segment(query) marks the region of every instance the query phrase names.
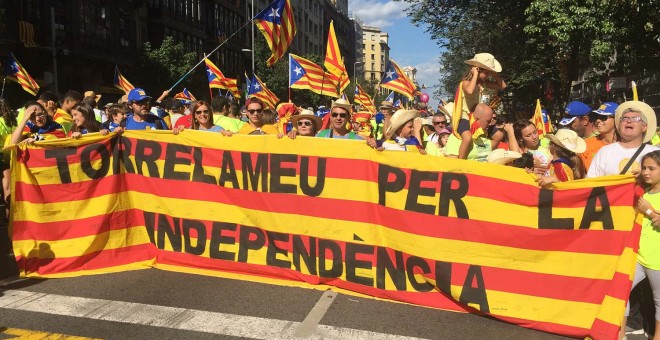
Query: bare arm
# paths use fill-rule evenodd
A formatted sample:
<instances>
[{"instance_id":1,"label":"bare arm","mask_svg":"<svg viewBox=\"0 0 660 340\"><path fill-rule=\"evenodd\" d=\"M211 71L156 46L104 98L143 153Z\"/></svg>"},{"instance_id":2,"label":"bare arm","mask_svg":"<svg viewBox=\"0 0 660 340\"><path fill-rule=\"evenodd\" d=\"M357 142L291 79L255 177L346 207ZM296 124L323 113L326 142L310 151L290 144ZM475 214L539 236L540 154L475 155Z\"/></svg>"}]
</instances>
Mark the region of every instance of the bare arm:
<instances>
[{"instance_id":1,"label":"bare arm","mask_svg":"<svg viewBox=\"0 0 660 340\"><path fill-rule=\"evenodd\" d=\"M471 71L472 75L471 80L464 80L462 83L463 90L465 94L469 95L473 94L477 86L477 81L479 76L479 72L478 67L472 67Z\"/></svg>"},{"instance_id":2,"label":"bare arm","mask_svg":"<svg viewBox=\"0 0 660 340\"><path fill-rule=\"evenodd\" d=\"M506 88L506 84L502 78L496 73L491 73L494 79L494 81L485 81L484 86L490 89L498 90L502 90Z\"/></svg>"},{"instance_id":3,"label":"bare arm","mask_svg":"<svg viewBox=\"0 0 660 340\"><path fill-rule=\"evenodd\" d=\"M467 130L461 133L461 143L459 149L459 153L458 158L461 159L467 159L467 157L470 151L472 144L472 133L469 131L471 130Z\"/></svg>"},{"instance_id":4,"label":"bare arm","mask_svg":"<svg viewBox=\"0 0 660 340\"><path fill-rule=\"evenodd\" d=\"M515 136L513 126L511 123L507 123L504 128L507 133L508 137L509 150L521 153L521 150L519 145L515 138Z\"/></svg>"},{"instance_id":5,"label":"bare arm","mask_svg":"<svg viewBox=\"0 0 660 340\"><path fill-rule=\"evenodd\" d=\"M13 132L11 136L10 145L14 145L21 141L23 136L23 131L27 123L27 122L30 118L35 112L38 107L39 106L32 106L28 109L27 109L23 117L23 118L18 124L16 128Z\"/></svg>"}]
</instances>

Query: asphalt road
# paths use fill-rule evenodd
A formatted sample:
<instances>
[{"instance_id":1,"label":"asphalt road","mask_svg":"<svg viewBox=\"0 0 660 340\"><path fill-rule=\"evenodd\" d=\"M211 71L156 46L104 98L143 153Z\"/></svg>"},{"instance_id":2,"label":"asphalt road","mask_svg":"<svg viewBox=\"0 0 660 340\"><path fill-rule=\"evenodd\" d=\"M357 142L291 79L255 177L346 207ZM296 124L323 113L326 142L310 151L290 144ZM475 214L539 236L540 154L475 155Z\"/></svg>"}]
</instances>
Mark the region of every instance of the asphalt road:
<instances>
[{"instance_id":1,"label":"asphalt road","mask_svg":"<svg viewBox=\"0 0 660 340\"><path fill-rule=\"evenodd\" d=\"M332 338L405 339L409 337L435 339L561 339L562 337L514 326L481 316L443 311L397 303L362 298L318 290L288 287L149 269L121 273L61 279L39 280L27 280L11 283L6 280L0 288L0 327L109 339L208 339L229 338ZM179 312L184 309L187 316L182 322ZM7 305L7 301L12 298L20 302Z\"/></svg>"}]
</instances>

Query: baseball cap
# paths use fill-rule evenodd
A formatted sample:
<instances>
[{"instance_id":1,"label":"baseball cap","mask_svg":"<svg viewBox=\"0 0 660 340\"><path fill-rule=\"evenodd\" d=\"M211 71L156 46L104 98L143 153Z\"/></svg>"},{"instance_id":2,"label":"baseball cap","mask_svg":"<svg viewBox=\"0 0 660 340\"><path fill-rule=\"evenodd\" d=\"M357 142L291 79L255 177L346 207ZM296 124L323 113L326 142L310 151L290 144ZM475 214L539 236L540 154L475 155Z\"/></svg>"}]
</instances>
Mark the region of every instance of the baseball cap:
<instances>
[{"instance_id":1,"label":"baseball cap","mask_svg":"<svg viewBox=\"0 0 660 340\"><path fill-rule=\"evenodd\" d=\"M616 110L617 109L619 105L617 103L613 102L606 102L602 104L601 104L599 108L591 112L601 115L614 115Z\"/></svg>"},{"instance_id":2,"label":"baseball cap","mask_svg":"<svg viewBox=\"0 0 660 340\"><path fill-rule=\"evenodd\" d=\"M568 125L572 123L577 117L584 116L588 115L592 110L588 105L579 101L573 101L568 104L565 110L566 117L562 119L559 123L561 125Z\"/></svg>"},{"instance_id":3,"label":"baseball cap","mask_svg":"<svg viewBox=\"0 0 660 340\"><path fill-rule=\"evenodd\" d=\"M129 103L135 101L141 101L145 99L152 99L152 97L148 96L144 90L140 88L134 88L129 92L127 96L127 100Z\"/></svg>"}]
</instances>

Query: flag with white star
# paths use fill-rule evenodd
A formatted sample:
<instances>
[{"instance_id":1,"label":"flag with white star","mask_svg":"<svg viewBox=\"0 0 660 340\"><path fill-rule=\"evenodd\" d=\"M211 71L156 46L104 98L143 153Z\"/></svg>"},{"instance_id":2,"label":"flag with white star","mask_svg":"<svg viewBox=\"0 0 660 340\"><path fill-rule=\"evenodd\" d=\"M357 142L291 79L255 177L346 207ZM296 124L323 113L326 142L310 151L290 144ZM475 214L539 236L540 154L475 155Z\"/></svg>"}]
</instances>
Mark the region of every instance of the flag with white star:
<instances>
[{"instance_id":1,"label":"flag with white star","mask_svg":"<svg viewBox=\"0 0 660 340\"><path fill-rule=\"evenodd\" d=\"M276 0L255 16L254 21L257 27L263 34L271 50L272 55L267 61L267 65L271 66L277 61L282 58L290 45L296 33L296 26L291 6L289 0Z\"/></svg>"},{"instance_id":2,"label":"flag with white star","mask_svg":"<svg viewBox=\"0 0 660 340\"><path fill-rule=\"evenodd\" d=\"M392 90L405 96L412 100L419 91L416 90L416 86L406 75L396 63L392 60L390 60L386 69L384 76L381 81L380 86L384 88Z\"/></svg>"},{"instance_id":3,"label":"flag with white star","mask_svg":"<svg viewBox=\"0 0 660 340\"><path fill-rule=\"evenodd\" d=\"M326 72L318 65L307 59L301 57L291 53L289 55L289 87L296 89L308 89L315 93L332 97L338 98L339 94L337 90L337 78L328 72Z\"/></svg>"},{"instance_id":4,"label":"flag with white star","mask_svg":"<svg viewBox=\"0 0 660 340\"><path fill-rule=\"evenodd\" d=\"M279 99L273 92L268 89L258 76L254 75L252 79L249 82L249 86L248 91L247 98L257 97L257 98L261 99L268 108L275 109Z\"/></svg>"}]
</instances>

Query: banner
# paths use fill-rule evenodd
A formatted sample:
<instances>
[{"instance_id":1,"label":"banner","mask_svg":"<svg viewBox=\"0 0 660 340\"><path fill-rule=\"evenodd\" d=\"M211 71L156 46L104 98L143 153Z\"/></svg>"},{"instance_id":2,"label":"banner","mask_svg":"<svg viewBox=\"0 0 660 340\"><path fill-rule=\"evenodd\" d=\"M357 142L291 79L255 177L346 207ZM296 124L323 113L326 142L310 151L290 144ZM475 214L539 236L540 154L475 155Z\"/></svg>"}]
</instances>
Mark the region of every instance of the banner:
<instances>
[{"instance_id":1,"label":"banner","mask_svg":"<svg viewBox=\"0 0 660 340\"><path fill-rule=\"evenodd\" d=\"M120 137L86 135L82 140L61 139L17 148L12 168L13 184L11 212L15 256L23 276L54 278L154 267L162 269L280 284L332 289L448 310L486 314L517 325L574 337L616 338L633 276L640 230L639 216L633 209L635 185L631 176L616 176L563 183L554 190L539 189L531 175L517 168L401 152L377 152L360 141L312 138L278 139L274 136L224 136L202 131L186 130L176 136L166 131L127 131Z\"/></svg>"}]
</instances>

